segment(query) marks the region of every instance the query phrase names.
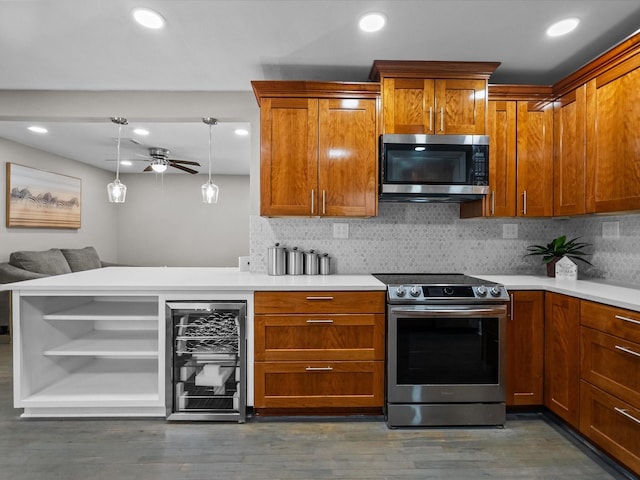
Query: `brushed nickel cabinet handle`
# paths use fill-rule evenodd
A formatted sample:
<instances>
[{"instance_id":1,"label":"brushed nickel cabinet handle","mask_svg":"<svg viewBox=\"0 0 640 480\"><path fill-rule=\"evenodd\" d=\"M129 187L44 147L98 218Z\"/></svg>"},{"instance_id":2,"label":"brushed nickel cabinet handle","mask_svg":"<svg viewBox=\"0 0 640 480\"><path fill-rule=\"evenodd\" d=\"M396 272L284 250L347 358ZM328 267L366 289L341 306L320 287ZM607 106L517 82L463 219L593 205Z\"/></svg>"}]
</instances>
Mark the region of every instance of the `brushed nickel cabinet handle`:
<instances>
[{"instance_id":1,"label":"brushed nickel cabinet handle","mask_svg":"<svg viewBox=\"0 0 640 480\"><path fill-rule=\"evenodd\" d=\"M332 371L333 369L334 368L327 366L329 367L306 367L306 371L310 372L313 371Z\"/></svg>"},{"instance_id":2,"label":"brushed nickel cabinet handle","mask_svg":"<svg viewBox=\"0 0 640 480\"><path fill-rule=\"evenodd\" d=\"M615 315L615 318L621 320L628 322L630 322L636 324L640 324L640 321L626 317L619 315Z\"/></svg>"},{"instance_id":3,"label":"brushed nickel cabinet handle","mask_svg":"<svg viewBox=\"0 0 640 480\"><path fill-rule=\"evenodd\" d=\"M490 213L492 217L493 216L495 215L495 191L491 191L491 209Z\"/></svg>"},{"instance_id":4,"label":"brushed nickel cabinet handle","mask_svg":"<svg viewBox=\"0 0 640 480\"><path fill-rule=\"evenodd\" d=\"M525 189L523 192L523 215L527 216L527 193Z\"/></svg>"},{"instance_id":5,"label":"brushed nickel cabinet handle","mask_svg":"<svg viewBox=\"0 0 640 480\"><path fill-rule=\"evenodd\" d=\"M640 353L634 351L618 345L615 345L615 349L619 350L624 352L635 356L640 357Z\"/></svg>"},{"instance_id":6,"label":"brushed nickel cabinet handle","mask_svg":"<svg viewBox=\"0 0 640 480\"><path fill-rule=\"evenodd\" d=\"M322 190L322 214L324 215L326 212L326 191L324 190Z\"/></svg>"},{"instance_id":7,"label":"brushed nickel cabinet handle","mask_svg":"<svg viewBox=\"0 0 640 480\"><path fill-rule=\"evenodd\" d=\"M510 298L510 320L513 321L514 319L514 297L513 293L511 293L509 294Z\"/></svg>"},{"instance_id":8,"label":"brushed nickel cabinet handle","mask_svg":"<svg viewBox=\"0 0 640 480\"><path fill-rule=\"evenodd\" d=\"M315 198L314 191L312 188L311 193L311 214L315 213L314 212L314 200Z\"/></svg>"},{"instance_id":9,"label":"brushed nickel cabinet handle","mask_svg":"<svg viewBox=\"0 0 640 480\"><path fill-rule=\"evenodd\" d=\"M444 107L441 107L441 113L440 111L441 119L440 117L441 128L441 132L444 132Z\"/></svg>"},{"instance_id":10,"label":"brushed nickel cabinet handle","mask_svg":"<svg viewBox=\"0 0 640 480\"><path fill-rule=\"evenodd\" d=\"M625 409L617 408L619 407L614 407L614 410L626 417L639 424L640 424L640 419L638 419L632 415L628 413Z\"/></svg>"},{"instance_id":11,"label":"brushed nickel cabinet handle","mask_svg":"<svg viewBox=\"0 0 640 480\"><path fill-rule=\"evenodd\" d=\"M315 301L330 301L334 299L334 297L332 296L308 296L307 295L306 300Z\"/></svg>"},{"instance_id":12,"label":"brushed nickel cabinet handle","mask_svg":"<svg viewBox=\"0 0 640 480\"><path fill-rule=\"evenodd\" d=\"M307 318L306 323L311 324L332 324L334 321L331 319L308 319Z\"/></svg>"},{"instance_id":13,"label":"brushed nickel cabinet handle","mask_svg":"<svg viewBox=\"0 0 640 480\"><path fill-rule=\"evenodd\" d=\"M429 107L429 132L432 132L433 130L433 107Z\"/></svg>"}]
</instances>

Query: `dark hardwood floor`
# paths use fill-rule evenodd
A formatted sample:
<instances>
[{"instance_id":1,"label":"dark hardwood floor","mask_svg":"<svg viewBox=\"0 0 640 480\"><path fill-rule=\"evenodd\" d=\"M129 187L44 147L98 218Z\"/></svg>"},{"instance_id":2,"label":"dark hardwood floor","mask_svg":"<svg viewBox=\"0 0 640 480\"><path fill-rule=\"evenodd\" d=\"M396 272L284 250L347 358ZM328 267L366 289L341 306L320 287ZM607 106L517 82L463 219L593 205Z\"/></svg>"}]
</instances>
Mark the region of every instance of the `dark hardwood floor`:
<instances>
[{"instance_id":1,"label":"dark hardwood floor","mask_svg":"<svg viewBox=\"0 0 640 480\"><path fill-rule=\"evenodd\" d=\"M249 479L256 480L301 479L540 479L586 480L626 478L597 459L562 430L538 414L510 415L506 428L464 428L388 429L381 418L344 420L338 419L292 419L288 418L251 420L245 424L203 423L167 423L163 419L97 420L49 420L19 419L20 411L12 408L11 345L0 343L0 480L103 480Z\"/></svg>"}]
</instances>

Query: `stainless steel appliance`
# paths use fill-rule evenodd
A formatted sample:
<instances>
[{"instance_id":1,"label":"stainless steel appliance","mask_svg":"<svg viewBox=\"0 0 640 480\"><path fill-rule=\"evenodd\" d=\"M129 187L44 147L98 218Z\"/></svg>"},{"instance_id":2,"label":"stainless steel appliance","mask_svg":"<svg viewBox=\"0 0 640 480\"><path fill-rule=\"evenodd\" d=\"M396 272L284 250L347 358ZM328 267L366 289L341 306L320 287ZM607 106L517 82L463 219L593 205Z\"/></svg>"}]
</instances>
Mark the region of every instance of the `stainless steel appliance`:
<instances>
[{"instance_id":1,"label":"stainless steel appliance","mask_svg":"<svg viewBox=\"0 0 640 480\"><path fill-rule=\"evenodd\" d=\"M241 301L217 302L176 302L166 303L167 327L167 396L167 419L193 421L233 421L244 422L246 418L246 342L245 338L246 302Z\"/></svg>"},{"instance_id":2,"label":"stainless steel appliance","mask_svg":"<svg viewBox=\"0 0 640 480\"><path fill-rule=\"evenodd\" d=\"M389 427L410 426L499 425L505 424L505 347L508 294L504 286L460 274L375 274L377 278L387 285L387 355L386 420Z\"/></svg>"},{"instance_id":3,"label":"stainless steel appliance","mask_svg":"<svg viewBox=\"0 0 640 480\"><path fill-rule=\"evenodd\" d=\"M465 135L383 134L380 138L380 166L379 197L380 201L402 202L462 202L480 199L489 192L488 180L489 170L489 136Z\"/></svg>"}]
</instances>

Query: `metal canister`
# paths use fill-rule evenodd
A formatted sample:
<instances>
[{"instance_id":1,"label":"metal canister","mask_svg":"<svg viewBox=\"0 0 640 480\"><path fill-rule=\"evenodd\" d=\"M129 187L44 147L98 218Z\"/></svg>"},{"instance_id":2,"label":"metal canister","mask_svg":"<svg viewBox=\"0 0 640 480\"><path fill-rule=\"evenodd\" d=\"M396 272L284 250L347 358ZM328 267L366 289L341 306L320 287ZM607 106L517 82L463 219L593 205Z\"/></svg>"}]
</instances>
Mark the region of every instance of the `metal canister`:
<instances>
[{"instance_id":1,"label":"metal canister","mask_svg":"<svg viewBox=\"0 0 640 480\"><path fill-rule=\"evenodd\" d=\"M275 245L268 248L268 275L284 275L286 272L286 248L278 243L275 243Z\"/></svg>"},{"instance_id":2,"label":"metal canister","mask_svg":"<svg viewBox=\"0 0 640 480\"><path fill-rule=\"evenodd\" d=\"M328 253L323 253L319 258L319 273L322 275L329 275L330 273L330 263L331 257L329 257Z\"/></svg>"},{"instance_id":3,"label":"metal canister","mask_svg":"<svg viewBox=\"0 0 640 480\"><path fill-rule=\"evenodd\" d=\"M286 270L288 275L301 275L304 273L303 252L297 249L299 248L294 246L291 250L287 250L287 266Z\"/></svg>"},{"instance_id":4,"label":"metal canister","mask_svg":"<svg viewBox=\"0 0 640 480\"><path fill-rule=\"evenodd\" d=\"M304 253L304 271L306 275L318 275L318 254L313 250L308 251Z\"/></svg>"}]
</instances>

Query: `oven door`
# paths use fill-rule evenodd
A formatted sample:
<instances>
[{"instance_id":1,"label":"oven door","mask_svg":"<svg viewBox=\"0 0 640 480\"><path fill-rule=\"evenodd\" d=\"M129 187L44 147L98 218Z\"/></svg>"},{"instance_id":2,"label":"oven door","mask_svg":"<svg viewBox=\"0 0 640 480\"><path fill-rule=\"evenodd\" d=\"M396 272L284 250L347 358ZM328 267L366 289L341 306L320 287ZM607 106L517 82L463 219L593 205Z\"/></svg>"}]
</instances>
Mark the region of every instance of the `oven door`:
<instances>
[{"instance_id":1,"label":"oven door","mask_svg":"<svg viewBox=\"0 0 640 480\"><path fill-rule=\"evenodd\" d=\"M388 325L387 402L409 404L444 403L505 402L504 376L505 368L506 304L489 305L388 305Z\"/></svg>"}]
</instances>

